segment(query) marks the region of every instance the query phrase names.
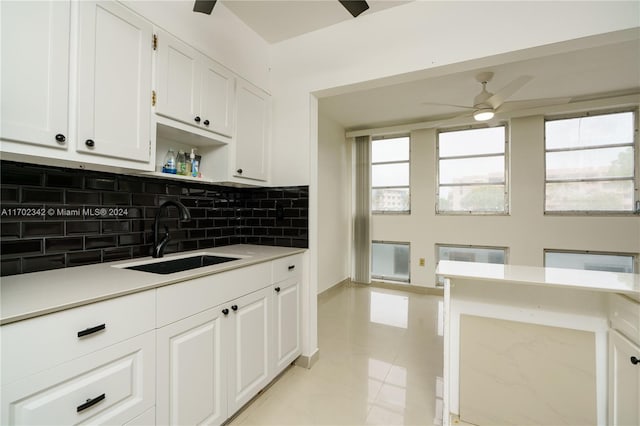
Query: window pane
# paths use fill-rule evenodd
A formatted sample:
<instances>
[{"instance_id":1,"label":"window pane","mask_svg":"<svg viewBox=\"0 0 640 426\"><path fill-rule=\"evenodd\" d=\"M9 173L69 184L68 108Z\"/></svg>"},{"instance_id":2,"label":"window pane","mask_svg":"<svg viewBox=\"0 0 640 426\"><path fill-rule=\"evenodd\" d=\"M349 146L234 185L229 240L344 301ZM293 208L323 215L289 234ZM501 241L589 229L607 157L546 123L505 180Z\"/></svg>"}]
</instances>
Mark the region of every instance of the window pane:
<instances>
[{"instance_id":1,"label":"window pane","mask_svg":"<svg viewBox=\"0 0 640 426\"><path fill-rule=\"evenodd\" d=\"M632 211L633 207L634 185L632 180L618 181L579 182L549 183L546 184L546 192L545 211Z\"/></svg>"},{"instance_id":2,"label":"window pane","mask_svg":"<svg viewBox=\"0 0 640 426\"><path fill-rule=\"evenodd\" d=\"M409 244L386 243L372 242L372 269L371 274L373 278L383 279L397 281L409 282Z\"/></svg>"},{"instance_id":3,"label":"window pane","mask_svg":"<svg viewBox=\"0 0 640 426\"><path fill-rule=\"evenodd\" d=\"M634 258L630 255L614 255L606 254L584 253L550 252L545 252L545 267L552 267L588 270L595 270L617 272L634 273Z\"/></svg>"},{"instance_id":4,"label":"window pane","mask_svg":"<svg viewBox=\"0 0 640 426\"><path fill-rule=\"evenodd\" d=\"M439 178L440 184L457 184L480 183L503 183L505 180L505 172L504 155L492 157L466 158L462 159L449 159L440 161Z\"/></svg>"},{"instance_id":5,"label":"window pane","mask_svg":"<svg viewBox=\"0 0 640 426\"><path fill-rule=\"evenodd\" d=\"M372 189L372 211L409 211L410 205L409 188L387 188L383 189Z\"/></svg>"},{"instance_id":6,"label":"window pane","mask_svg":"<svg viewBox=\"0 0 640 426\"><path fill-rule=\"evenodd\" d=\"M439 155L441 158L455 156L472 155L498 153L504 153L505 149L505 126L498 127L466 130L439 133Z\"/></svg>"},{"instance_id":7,"label":"window pane","mask_svg":"<svg viewBox=\"0 0 640 426\"><path fill-rule=\"evenodd\" d=\"M505 264L505 250L503 249L464 247L440 246L438 248L438 256L439 260L446 260L472 262L501 264Z\"/></svg>"},{"instance_id":8,"label":"window pane","mask_svg":"<svg viewBox=\"0 0 640 426\"><path fill-rule=\"evenodd\" d=\"M633 113L629 112L621 113L559 120L547 121L545 125L546 148L550 149L584 147L600 145L633 143L634 121Z\"/></svg>"},{"instance_id":9,"label":"window pane","mask_svg":"<svg viewBox=\"0 0 640 426\"><path fill-rule=\"evenodd\" d=\"M398 164L388 164L372 165L372 187L399 186L409 186L409 163L402 163Z\"/></svg>"},{"instance_id":10,"label":"window pane","mask_svg":"<svg viewBox=\"0 0 640 426\"><path fill-rule=\"evenodd\" d=\"M505 212L505 190L504 185L475 185L473 186L454 186L440 187L439 202L439 211L444 212L448 211L452 212L456 211L463 212L471 211L480 212Z\"/></svg>"},{"instance_id":11,"label":"window pane","mask_svg":"<svg viewBox=\"0 0 640 426\"><path fill-rule=\"evenodd\" d=\"M570 179L598 178L615 177L633 177L634 169L634 152L633 147L626 147L595 149L572 151L547 152L546 159L547 180Z\"/></svg>"},{"instance_id":12,"label":"window pane","mask_svg":"<svg viewBox=\"0 0 640 426\"><path fill-rule=\"evenodd\" d=\"M373 140L371 153L372 157L372 163L396 161L409 161L409 137L402 137L400 138Z\"/></svg>"}]
</instances>

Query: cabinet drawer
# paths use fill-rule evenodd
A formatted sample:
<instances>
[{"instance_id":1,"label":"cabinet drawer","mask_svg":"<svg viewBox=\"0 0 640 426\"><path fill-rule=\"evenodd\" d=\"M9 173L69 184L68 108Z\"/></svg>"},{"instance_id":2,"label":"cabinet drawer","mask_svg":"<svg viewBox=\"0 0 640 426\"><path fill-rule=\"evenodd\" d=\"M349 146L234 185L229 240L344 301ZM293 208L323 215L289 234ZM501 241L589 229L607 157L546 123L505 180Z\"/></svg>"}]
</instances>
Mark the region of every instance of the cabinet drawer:
<instances>
[{"instance_id":1,"label":"cabinet drawer","mask_svg":"<svg viewBox=\"0 0 640 426\"><path fill-rule=\"evenodd\" d=\"M609 298L609 318L611 327L619 331L636 344L640 344L640 303L634 301L621 295L615 294L611 294Z\"/></svg>"},{"instance_id":2,"label":"cabinet drawer","mask_svg":"<svg viewBox=\"0 0 640 426\"><path fill-rule=\"evenodd\" d=\"M158 328L211 308L235 298L239 295L247 294L269 286L270 268L270 263L266 262L254 265L190 280L185 282L163 287L157 289L157 326Z\"/></svg>"},{"instance_id":3,"label":"cabinet drawer","mask_svg":"<svg viewBox=\"0 0 640 426\"><path fill-rule=\"evenodd\" d=\"M55 367L6 386L2 387L2 412L1 425L28 425L115 424L122 424L152 407L155 400L155 332L152 331Z\"/></svg>"},{"instance_id":4,"label":"cabinet drawer","mask_svg":"<svg viewBox=\"0 0 640 426\"><path fill-rule=\"evenodd\" d=\"M0 328L2 384L7 383L101 349L153 329L155 325L155 291L151 290L88 305L5 325Z\"/></svg>"},{"instance_id":5,"label":"cabinet drawer","mask_svg":"<svg viewBox=\"0 0 640 426\"><path fill-rule=\"evenodd\" d=\"M278 259L272 261L272 282L279 282L288 279L292 277L297 276L301 273L302 263L302 255L296 255Z\"/></svg>"}]
</instances>

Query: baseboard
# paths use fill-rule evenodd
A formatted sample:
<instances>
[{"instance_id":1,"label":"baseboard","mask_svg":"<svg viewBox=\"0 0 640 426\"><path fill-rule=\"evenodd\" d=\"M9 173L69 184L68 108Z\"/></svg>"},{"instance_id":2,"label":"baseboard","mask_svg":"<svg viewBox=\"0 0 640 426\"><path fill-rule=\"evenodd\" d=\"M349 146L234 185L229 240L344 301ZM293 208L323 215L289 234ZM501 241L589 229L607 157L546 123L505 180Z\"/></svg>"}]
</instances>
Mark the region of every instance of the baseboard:
<instances>
[{"instance_id":1,"label":"baseboard","mask_svg":"<svg viewBox=\"0 0 640 426\"><path fill-rule=\"evenodd\" d=\"M377 281L372 281L370 286L375 287L396 290L406 291L421 294L434 295L439 296L443 296L444 292L444 289L440 287L431 287L417 286L408 284L398 283L397 284L393 283Z\"/></svg>"},{"instance_id":2,"label":"baseboard","mask_svg":"<svg viewBox=\"0 0 640 426\"><path fill-rule=\"evenodd\" d=\"M343 286L348 284L351 280L349 278L345 278L345 279L339 282L319 293L318 292L318 296L327 296L338 290Z\"/></svg>"},{"instance_id":3,"label":"baseboard","mask_svg":"<svg viewBox=\"0 0 640 426\"><path fill-rule=\"evenodd\" d=\"M314 353L310 356L300 355L294 362L295 365L303 368L310 369L319 359L319 349L316 349Z\"/></svg>"}]
</instances>

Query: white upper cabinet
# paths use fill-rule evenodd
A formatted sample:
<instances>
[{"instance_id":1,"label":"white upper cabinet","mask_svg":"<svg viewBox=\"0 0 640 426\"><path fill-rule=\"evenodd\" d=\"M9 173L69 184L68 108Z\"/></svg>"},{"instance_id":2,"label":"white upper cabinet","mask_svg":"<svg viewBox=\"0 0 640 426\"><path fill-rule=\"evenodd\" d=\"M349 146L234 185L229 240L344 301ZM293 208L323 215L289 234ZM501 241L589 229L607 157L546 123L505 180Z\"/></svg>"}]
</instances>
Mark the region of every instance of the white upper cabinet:
<instances>
[{"instance_id":1,"label":"white upper cabinet","mask_svg":"<svg viewBox=\"0 0 640 426\"><path fill-rule=\"evenodd\" d=\"M234 77L229 71L174 37L167 33L159 31L157 35L157 49L156 66L157 78L156 91L157 99L156 110L157 114L226 136L231 137L233 129L233 111Z\"/></svg>"},{"instance_id":2,"label":"white upper cabinet","mask_svg":"<svg viewBox=\"0 0 640 426\"><path fill-rule=\"evenodd\" d=\"M70 1L33 2L3 1L0 3L1 25L1 117L0 135L1 139L63 149L67 148L69 135L68 120L69 96L68 91L69 73Z\"/></svg>"},{"instance_id":3,"label":"white upper cabinet","mask_svg":"<svg viewBox=\"0 0 640 426\"><path fill-rule=\"evenodd\" d=\"M196 124L195 120L199 113L200 85L200 75L197 60L198 53L186 44L164 32L157 32L156 75L156 113L171 118L190 124Z\"/></svg>"},{"instance_id":4,"label":"white upper cabinet","mask_svg":"<svg viewBox=\"0 0 640 426\"><path fill-rule=\"evenodd\" d=\"M268 179L268 163L270 132L270 96L258 88L247 82L239 79L237 87L236 129L235 170L233 176L237 177L263 181Z\"/></svg>"},{"instance_id":5,"label":"white upper cabinet","mask_svg":"<svg viewBox=\"0 0 640 426\"><path fill-rule=\"evenodd\" d=\"M151 64L153 27L149 22L115 2L80 2L79 14L78 59L77 151L143 162L148 162L150 158Z\"/></svg>"},{"instance_id":6,"label":"white upper cabinet","mask_svg":"<svg viewBox=\"0 0 640 426\"><path fill-rule=\"evenodd\" d=\"M202 125L206 128L226 136L232 136L233 128L233 113L235 80L229 72L211 60L205 59L203 63L202 74L202 86L201 103Z\"/></svg>"}]
</instances>

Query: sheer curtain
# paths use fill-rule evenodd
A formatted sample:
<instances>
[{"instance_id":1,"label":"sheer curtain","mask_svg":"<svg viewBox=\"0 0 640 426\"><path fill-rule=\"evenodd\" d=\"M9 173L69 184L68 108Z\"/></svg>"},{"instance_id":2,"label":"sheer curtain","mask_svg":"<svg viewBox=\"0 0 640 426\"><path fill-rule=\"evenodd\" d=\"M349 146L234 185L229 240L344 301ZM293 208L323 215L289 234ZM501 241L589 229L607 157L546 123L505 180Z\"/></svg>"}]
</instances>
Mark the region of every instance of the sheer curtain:
<instances>
[{"instance_id":1,"label":"sheer curtain","mask_svg":"<svg viewBox=\"0 0 640 426\"><path fill-rule=\"evenodd\" d=\"M361 283L370 283L371 244L370 233L371 203L371 136L355 137L355 148L354 205L354 254L354 268L353 281Z\"/></svg>"}]
</instances>

